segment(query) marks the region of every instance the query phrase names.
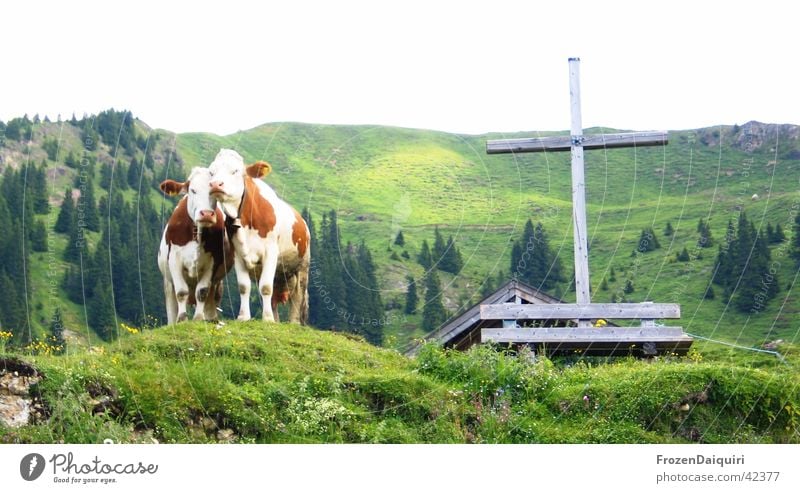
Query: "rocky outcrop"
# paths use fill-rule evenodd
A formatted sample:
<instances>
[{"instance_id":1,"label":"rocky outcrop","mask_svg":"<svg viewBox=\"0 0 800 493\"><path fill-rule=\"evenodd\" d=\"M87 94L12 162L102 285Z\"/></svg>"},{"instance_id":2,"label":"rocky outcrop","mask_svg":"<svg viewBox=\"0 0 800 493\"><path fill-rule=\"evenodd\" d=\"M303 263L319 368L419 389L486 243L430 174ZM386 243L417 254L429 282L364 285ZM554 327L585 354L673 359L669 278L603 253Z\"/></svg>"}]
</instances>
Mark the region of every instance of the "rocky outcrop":
<instances>
[{"instance_id":1,"label":"rocky outcrop","mask_svg":"<svg viewBox=\"0 0 800 493\"><path fill-rule=\"evenodd\" d=\"M32 416L38 412L34 402L35 398L31 395L30 387L40 381L42 377L34 367L15 359L0 359L0 424L6 427L15 428L28 424Z\"/></svg>"}]
</instances>

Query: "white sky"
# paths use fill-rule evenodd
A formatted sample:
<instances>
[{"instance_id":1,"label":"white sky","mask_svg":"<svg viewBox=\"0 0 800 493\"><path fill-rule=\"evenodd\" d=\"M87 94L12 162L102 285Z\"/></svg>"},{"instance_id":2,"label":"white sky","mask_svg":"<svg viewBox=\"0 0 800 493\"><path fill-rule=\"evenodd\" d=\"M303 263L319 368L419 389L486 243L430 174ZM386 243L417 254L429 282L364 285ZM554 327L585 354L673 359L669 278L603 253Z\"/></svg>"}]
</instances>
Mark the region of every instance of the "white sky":
<instances>
[{"instance_id":1,"label":"white sky","mask_svg":"<svg viewBox=\"0 0 800 493\"><path fill-rule=\"evenodd\" d=\"M264 2L229 0L208 4L137 0L118 7L111 2L6 1L0 10L0 118L4 121L25 113L51 116L92 113L108 108L127 109L152 126L177 131L207 131L224 134L274 121L390 125L468 133L527 130L563 130L569 128L568 56L580 56L584 127L607 126L625 129L678 129L756 121L800 124L799 10L792 2L616 1L518 1L446 2L399 0L393 2L309 1L288 0Z\"/></svg>"}]
</instances>

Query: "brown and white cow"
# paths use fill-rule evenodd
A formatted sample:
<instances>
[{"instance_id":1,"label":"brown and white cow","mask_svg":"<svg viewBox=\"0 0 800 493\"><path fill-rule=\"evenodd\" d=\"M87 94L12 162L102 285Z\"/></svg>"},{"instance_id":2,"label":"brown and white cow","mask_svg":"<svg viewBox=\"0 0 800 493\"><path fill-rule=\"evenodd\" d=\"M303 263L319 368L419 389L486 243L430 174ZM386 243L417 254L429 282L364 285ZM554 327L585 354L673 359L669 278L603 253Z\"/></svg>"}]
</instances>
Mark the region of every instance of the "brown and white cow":
<instances>
[{"instance_id":1,"label":"brown and white cow","mask_svg":"<svg viewBox=\"0 0 800 493\"><path fill-rule=\"evenodd\" d=\"M208 168L211 176L210 195L221 207L232 232L231 237L235 259L234 263L241 300L238 320L250 320L249 296L251 288L251 279L257 283L262 302L264 320L276 321L276 304L287 299L290 303L289 322L306 323L308 309L308 281L310 261L310 232L304 220L298 212L277 196L273 189L259 179L271 169L268 163L261 162L245 167L243 159L237 152L227 149L222 149Z\"/></svg>"},{"instance_id":2,"label":"brown and white cow","mask_svg":"<svg viewBox=\"0 0 800 493\"><path fill-rule=\"evenodd\" d=\"M166 180L160 184L161 191L169 195L187 194L179 202L169 220L163 234L158 256L158 265L163 277L168 319L169 324L187 320L187 305L196 303L194 320L215 320L217 316L216 308L222 297L222 281L234 262L222 212L213 205L209 197L209 171L205 168L194 168L185 182Z\"/></svg>"}]
</instances>

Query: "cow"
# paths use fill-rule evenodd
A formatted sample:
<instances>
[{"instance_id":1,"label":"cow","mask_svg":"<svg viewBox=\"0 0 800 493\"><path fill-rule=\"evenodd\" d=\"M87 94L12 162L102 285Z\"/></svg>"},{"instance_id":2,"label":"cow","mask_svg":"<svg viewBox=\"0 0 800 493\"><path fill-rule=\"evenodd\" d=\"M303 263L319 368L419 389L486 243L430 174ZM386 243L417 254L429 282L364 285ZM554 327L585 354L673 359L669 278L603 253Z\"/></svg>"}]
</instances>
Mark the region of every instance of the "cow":
<instances>
[{"instance_id":1,"label":"cow","mask_svg":"<svg viewBox=\"0 0 800 493\"><path fill-rule=\"evenodd\" d=\"M170 196L185 194L171 215L163 234L158 255L158 265L164 279L168 323L173 324L187 319L187 305L197 303L193 320L217 320L217 307L222 297L223 280L233 263L233 257L222 211L214 206L209 196L209 173L207 168L194 168L185 182L166 180L160 184L161 191Z\"/></svg>"},{"instance_id":2,"label":"cow","mask_svg":"<svg viewBox=\"0 0 800 493\"><path fill-rule=\"evenodd\" d=\"M249 303L251 280L256 282L262 299L262 319L276 322L277 304L288 299L290 303L289 322L306 324L308 309L308 284L310 260L310 233L306 223L300 214L288 204L279 198L272 188L259 179L272 169L268 163L258 162L245 167L243 157L231 149L221 149L208 169L211 177L210 194L213 203L218 203L226 216L226 222L232 232L231 239L235 259L234 263L241 302L237 320L247 320L251 318Z\"/></svg>"}]
</instances>

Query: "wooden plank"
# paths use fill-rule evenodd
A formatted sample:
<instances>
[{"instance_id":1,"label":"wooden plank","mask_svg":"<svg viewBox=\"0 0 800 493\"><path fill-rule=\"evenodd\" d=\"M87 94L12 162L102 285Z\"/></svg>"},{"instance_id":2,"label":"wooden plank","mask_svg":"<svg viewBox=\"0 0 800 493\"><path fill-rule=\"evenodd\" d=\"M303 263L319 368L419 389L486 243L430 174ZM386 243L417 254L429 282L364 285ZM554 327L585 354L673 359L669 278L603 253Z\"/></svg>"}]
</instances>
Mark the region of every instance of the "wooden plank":
<instances>
[{"instance_id":1,"label":"wooden plank","mask_svg":"<svg viewBox=\"0 0 800 493\"><path fill-rule=\"evenodd\" d=\"M649 132L639 132L591 135L582 136L582 149L607 149L631 147L637 147L660 146L668 144L668 133L664 131L653 131ZM541 152L550 152L569 151L572 147L572 136L556 136L552 137L494 140L486 141L486 153L491 154Z\"/></svg>"},{"instance_id":2,"label":"wooden plank","mask_svg":"<svg viewBox=\"0 0 800 493\"><path fill-rule=\"evenodd\" d=\"M588 258L588 245L586 221L586 206L583 147L579 145L571 145L571 180L572 187L574 264L576 300L580 304L587 304L591 302L590 294ZM582 128L579 71L579 58L569 58L570 99L571 113L571 132L573 140L582 138ZM588 322L579 320L579 326L589 326Z\"/></svg>"},{"instance_id":3,"label":"wooden plank","mask_svg":"<svg viewBox=\"0 0 800 493\"><path fill-rule=\"evenodd\" d=\"M693 339L684 333L682 327L660 327L643 329L639 327L617 327L609 328L521 328L517 329L485 328L481 330L481 342L510 343L536 343L555 344L578 343L596 343L607 342L623 344L654 342L689 342Z\"/></svg>"},{"instance_id":4,"label":"wooden plank","mask_svg":"<svg viewBox=\"0 0 800 493\"><path fill-rule=\"evenodd\" d=\"M481 320L536 320L571 319L680 319L680 305L676 304L646 303L592 303L583 305L575 304L551 304L543 305L525 304L521 305L511 304L480 305Z\"/></svg>"}]
</instances>

